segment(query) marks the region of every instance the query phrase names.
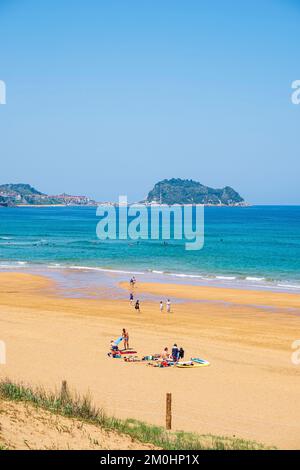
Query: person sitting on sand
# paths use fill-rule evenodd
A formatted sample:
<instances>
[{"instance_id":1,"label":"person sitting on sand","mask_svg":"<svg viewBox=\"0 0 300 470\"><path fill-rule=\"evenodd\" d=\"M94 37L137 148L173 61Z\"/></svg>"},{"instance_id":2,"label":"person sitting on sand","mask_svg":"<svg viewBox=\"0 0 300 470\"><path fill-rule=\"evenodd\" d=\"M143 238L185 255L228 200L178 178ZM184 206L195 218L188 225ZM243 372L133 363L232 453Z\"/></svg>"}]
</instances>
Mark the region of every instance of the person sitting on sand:
<instances>
[{"instance_id":1,"label":"person sitting on sand","mask_svg":"<svg viewBox=\"0 0 300 470\"><path fill-rule=\"evenodd\" d=\"M165 347L161 355L161 359L164 360L168 360L170 356L169 353L168 347Z\"/></svg>"},{"instance_id":2,"label":"person sitting on sand","mask_svg":"<svg viewBox=\"0 0 300 470\"><path fill-rule=\"evenodd\" d=\"M117 356L118 358L120 353L119 350L118 346L113 339L112 341L111 339L110 346L110 353L109 351L108 356L112 357L113 358Z\"/></svg>"},{"instance_id":3,"label":"person sitting on sand","mask_svg":"<svg viewBox=\"0 0 300 470\"><path fill-rule=\"evenodd\" d=\"M124 343L124 349L127 350L129 349L129 333L125 330L127 329L123 328L122 333L122 335Z\"/></svg>"},{"instance_id":4,"label":"person sitting on sand","mask_svg":"<svg viewBox=\"0 0 300 470\"><path fill-rule=\"evenodd\" d=\"M140 304L138 299L135 304L135 310L137 310L140 314Z\"/></svg>"},{"instance_id":5,"label":"person sitting on sand","mask_svg":"<svg viewBox=\"0 0 300 470\"><path fill-rule=\"evenodd\" d=\"M118 346L113 339L112 341L111 339L110 346L111 351L118 351Z\"/></svg>"}]
</instances>

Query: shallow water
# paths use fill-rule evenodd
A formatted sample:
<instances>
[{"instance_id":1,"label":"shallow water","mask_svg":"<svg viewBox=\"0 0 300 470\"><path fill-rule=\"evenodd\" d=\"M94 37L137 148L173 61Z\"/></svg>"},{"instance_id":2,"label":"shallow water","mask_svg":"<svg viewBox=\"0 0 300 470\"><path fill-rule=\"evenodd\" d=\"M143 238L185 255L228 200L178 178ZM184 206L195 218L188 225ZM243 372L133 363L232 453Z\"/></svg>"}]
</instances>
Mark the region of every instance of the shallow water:
<instances>
[{"instance_id":1,"label":"shallow water","mask_svg":"<svg viewBox=\"0 0 300 470\"><path fill-rule=\"evenodd\" d=\"M67 283L74 286L88 285L91 290L93 285L103 281L109 290L112 277L126 281L134 272L137 277L162 282L174 282L233 287L275 290L279 291L300 292L300 206L255 206L246 208L209 207L205 208L205 245L201 251L185 251L183 241L171 240L166 243L162 240L152 241L101 241L97 239L96 228L98 221L95 207L0 208L0 270L22 269L27 270L38 269L44 272L56 272L69 271Z\"/></svg>"}]
</instances>

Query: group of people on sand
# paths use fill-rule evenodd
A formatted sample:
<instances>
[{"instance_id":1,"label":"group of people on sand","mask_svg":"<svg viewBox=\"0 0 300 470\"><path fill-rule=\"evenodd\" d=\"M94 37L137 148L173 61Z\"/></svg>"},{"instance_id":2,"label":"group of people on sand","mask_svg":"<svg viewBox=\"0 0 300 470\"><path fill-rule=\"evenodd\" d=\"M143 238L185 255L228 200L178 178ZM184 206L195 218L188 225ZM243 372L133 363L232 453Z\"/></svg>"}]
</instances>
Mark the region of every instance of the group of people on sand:
<instances>
[{"instance_id":1,"label":"group of people on sand","mask_svg":"<svg viewBox=\"0 0 300 470\"><path fill-rule=\"evenodd\" d=\"M140 301L138 300L134 301L134 295L131 291L130 296L130 303L140 314Z\"/></svg>"},{"instance_id":2,"label":"group of people on sand","mask_svg":"<svg viewBox=\"0 0 300 470\"><path fill-rule=\"evenodd\" d=\"M167 313L171 313L171 303L170 299L167 299L166 304L166 309ZM164 310L164 305L163 301L160 301L160 312L163 312Z\"/></svg>"},{"instance_id":3,"label":"group of people on sand","mask_svg":"<svg viewBox=\"0 0 300 470\"><path fill-rule=\"evenodd\" d=\"M109 355L113 357L121 357L121 352L119 348L119 343L122 342L124 343L124 351L129 350L129 334L127 330L123 327L122 334L117 341L111 340L110 347L110 351ZM173 362L177 362L184 358L184 351L182 347L179 348L175 342L172 348L171 353L166 346L160 356L162 361ZM130 304L140 313L140 301L134 299L134 288L136 284L136 279L134 275L130 280ZM165 308L167 313L171 313L171 302L169 298L165 303L161 300L159 306L161 313Z\"/></svg>"},{"instance_id":4,"label":"group of people on sand","mask_svg":"<svg viewBox=\"0 0 300 470\"><path fill-rule=\"evenodd\" d=\"M130 296L130 303L133 307L134 305L135 310L139 312L140 314L140 301L138 300L134 301L134 295L133 290L135 286L136 282L136 279L134 275L130 280L130 289L131 287Z\"/></svg>"},{"instance_id":5,"label":"group of people on sand","mask_svg":"<svg viewBox=\"0 0 300 470\"><path fill-rule=\"evenodd\" d=\"M161 355L161 359L164 361L170 361L177 362L182 359L184 358L184 351L182 347L179 348L176 343L174 345L172 348L171 353L169 352L169 348L167 347L165 347Z\"/></svg>"},{"instance_id":6,"label":"group of people on sand","mask_svg":"<svg viewBox=\"0 0 300 470\"><path fill-rule=\"evenodd\" d=\"M178 347L176 343L172 346L171 353L168 347L165 347L161 354L156 356L164 362L168 363L173 362L177 362L185 358L184 357L185 353L182 347ZM111 357L121 357L122 352L119 348L119 343L122 342L124 343L124 347L123 351L129 351L129 334L127 330L123 327L122 334L118 340L111 340L110 347L110 352L107 354Z\"/></svg>"},{"instance_id":7,"label":"group of people on sand","mask_svg":"<svg viewBox=\"0 0 300 470\"><path fill-rule=\"evenodd\" d=\"M136 283L136 279L134 275L130 280L130 287L131 289L129 297L130 305L134 307L136 311L140 313L141 309L140 308L140 301L138 300L135 301L134 297L134 293L133 291ZM167 299L167 300L164 307L164 301L160 301L159 308L161 313L162 312L163 312L165 308L167 313L171 313L171 303L170 299Z\"/></svg>"},{"instance_id":8,"label":"group of people on sand","mask_svg":"<svg viewBox=\"0 0 300 470\"><path fill-rule=\"evenodd\" d=\"M124 328L123 328L121 337L124 344L124 350L128 350L129 348L129 335L128 331ZM110 350L116 352L120 351L119 350L119 347L117 342L115 340L111 340L110 346Z\"/></svg>"}]
</instances>

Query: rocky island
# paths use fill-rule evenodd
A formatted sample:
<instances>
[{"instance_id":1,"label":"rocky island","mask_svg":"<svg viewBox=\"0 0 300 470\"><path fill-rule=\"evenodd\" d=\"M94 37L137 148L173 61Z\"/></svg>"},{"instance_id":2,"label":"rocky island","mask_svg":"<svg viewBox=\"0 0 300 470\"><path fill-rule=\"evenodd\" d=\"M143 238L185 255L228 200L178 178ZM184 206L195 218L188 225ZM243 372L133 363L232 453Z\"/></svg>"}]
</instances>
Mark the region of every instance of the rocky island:
<instances>
[{"instance_id":1,"label":"rocky island","mask_svg":"<svg viewBox=\"0 0 300 470\"><path fill-rule=\"evenodd\" d=\"M147 204L166 204L170 205L175 204L200 204L218 206L239 206L246 205L245 201L234 189L229 186L219 189L211 188L191 179L171 178L173 179L165 179L155 184L154 188L149 192L147 198L143 202Z\"/></svg>"}]
</instances>

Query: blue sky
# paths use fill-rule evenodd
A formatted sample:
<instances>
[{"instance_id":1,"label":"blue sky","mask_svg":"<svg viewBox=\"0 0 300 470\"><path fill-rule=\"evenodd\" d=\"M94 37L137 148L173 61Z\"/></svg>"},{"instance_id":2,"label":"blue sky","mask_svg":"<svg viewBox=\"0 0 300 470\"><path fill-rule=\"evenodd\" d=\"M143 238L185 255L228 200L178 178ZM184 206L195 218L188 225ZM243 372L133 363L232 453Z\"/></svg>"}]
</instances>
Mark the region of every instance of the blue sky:
<instances>
[{"instance_id":1,"label":"blue sky","mask_svg":"<svg viewBox=\"0 0 300 470\"><path fill-rule=\"evenodd\" d=\"M61 192L89 194L99 200L117 199L119 194L127 194L130 200L141 200L158 180L171 177L193 178L213 187L233 186L249 201L255 203L300 204L299 176L300 172L300 107L291 103L291 82L300 78L300 1L292 0L213 1L203 0L51 0L0 0L0 78L7 84L7 104L0 107L0 138L1 182L27 182L50 194Z\"/></svg>"}]
</instances>

